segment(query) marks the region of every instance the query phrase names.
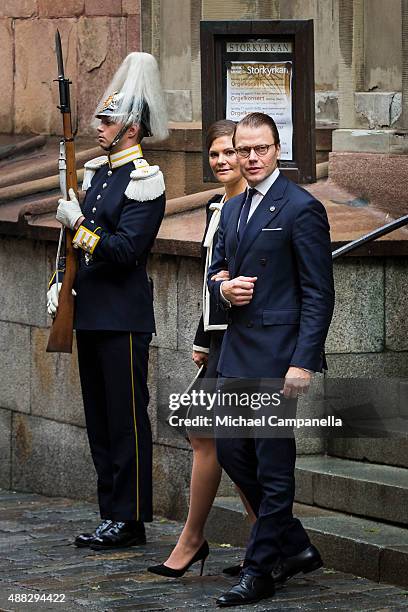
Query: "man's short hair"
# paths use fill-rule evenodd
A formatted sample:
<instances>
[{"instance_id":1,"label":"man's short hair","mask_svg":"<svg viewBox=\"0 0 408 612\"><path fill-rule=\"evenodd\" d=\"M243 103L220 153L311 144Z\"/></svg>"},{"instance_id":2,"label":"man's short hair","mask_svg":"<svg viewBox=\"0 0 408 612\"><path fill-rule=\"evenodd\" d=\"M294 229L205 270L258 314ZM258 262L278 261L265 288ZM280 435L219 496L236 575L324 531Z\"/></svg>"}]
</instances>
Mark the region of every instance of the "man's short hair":
<instances>
[{"instance_id":1,"label":"man's short hair","mask_svg":"<svg viewBox=\"0 0 408 612\"><path fill-rule=\"evenodd\" d=\"M233 144L235 147L235 138L237 129L241 126L244 127L257 128L266 125L270 128L276 145L279 145L280 143L279 133L275 122L272 117L266 114L258 112L254 112L249 114L244 117L237 123L234 134L233 139Z\"/></svg>"}]
</instances>

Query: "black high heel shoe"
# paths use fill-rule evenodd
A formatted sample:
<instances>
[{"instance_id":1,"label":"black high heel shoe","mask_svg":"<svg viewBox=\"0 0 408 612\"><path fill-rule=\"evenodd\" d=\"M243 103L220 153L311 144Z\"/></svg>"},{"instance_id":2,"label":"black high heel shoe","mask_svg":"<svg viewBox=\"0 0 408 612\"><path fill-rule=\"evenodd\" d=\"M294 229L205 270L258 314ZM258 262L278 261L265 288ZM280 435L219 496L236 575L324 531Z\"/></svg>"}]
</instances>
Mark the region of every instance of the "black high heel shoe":
<instances>
[{"instance_id":1,"label":"black high heel shoe","mask_svg":"<svg viewBox=\"0 0 408 612\"><path fill-rule=\"evenodd\" d=\"M199 549L192 558L183 568L179 569L174 569L167 566L163 563L158 565L148 567L149 572L159 575L167 577L177 578L182 577L191 566L196 562L201 561L200 576L202 576L205 562L209 554L209 549L208 542L205 540Z\"/></svg>"}]
</instances>

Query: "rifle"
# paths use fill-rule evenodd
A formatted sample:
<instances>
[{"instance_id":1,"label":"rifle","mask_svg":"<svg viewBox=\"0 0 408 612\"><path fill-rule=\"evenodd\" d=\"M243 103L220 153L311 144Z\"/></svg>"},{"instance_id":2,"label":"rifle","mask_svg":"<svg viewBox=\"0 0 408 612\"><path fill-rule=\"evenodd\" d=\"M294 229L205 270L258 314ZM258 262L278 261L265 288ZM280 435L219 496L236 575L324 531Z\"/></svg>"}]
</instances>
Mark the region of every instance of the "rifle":
<instances>
[{"instance_id":1,"label":"rifle","mask_svg":"<svg viewBox=\"0 0 408 612\"><path fill-rule=\"evenodd\" d=\"M65 241L65 271L61 289L59 296L58 309L51 328L46 352L53 352L72 353L74 309L74 298L72 294L72 290L78 267L77 256L72 244L72 230L61 228L56 263L56 283L58 283L58 268L61 257L61 247ZM57 29L55 37L58 72L59 94L60 102L59 108L62 114L64 136L60 143L59 165L60 173L61 190L64 198L67 198L68 189L73 188L77 195L78 189L75 156L75 149L70 106L70 87L71 81L65 77L60 33Z\"/></svg>"}]
</instances>

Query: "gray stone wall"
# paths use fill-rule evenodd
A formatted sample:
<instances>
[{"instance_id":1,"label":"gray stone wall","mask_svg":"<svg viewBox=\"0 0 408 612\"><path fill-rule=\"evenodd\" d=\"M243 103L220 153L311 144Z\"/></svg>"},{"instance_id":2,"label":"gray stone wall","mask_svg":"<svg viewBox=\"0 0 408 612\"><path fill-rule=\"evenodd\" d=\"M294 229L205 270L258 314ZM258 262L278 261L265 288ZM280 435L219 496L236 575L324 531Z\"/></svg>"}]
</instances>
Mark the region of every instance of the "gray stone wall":
<instances>
[{"instance_id":1,"label":"gray stone wall","mask_svg":"<svg viewBox=\"0 0 408 612\"><path fill-rule=\"evenodd\" d=\"M0 421L0 487L93 500L95 492L95 477L86 437L75 350L72 356L45 353L49 321L45 314L45 294L55 255L55 245L0 236ZM330 376L408 376L408 331L406 322L408 258L348 258L335 264L337 301L335 315L327 343ZM180 256L152 255L150 261L150 273L154 280L157 329L151 348L150 370L151 414L155 444L154 463L155 511L176 518L182 518L187 510L191 452L186 441L160 438L156 418L157 401L164 396L167 382L187 383L195 371L191 358L191 346L201 307L201 278L199 260ZM322 440L298 438L298 453L319 453L325 450ZM222 484L223 493L230 491L231 485L225 479ZM305 414L308 409L307 403L299 408Z\"/></svg>"}]
</instances>

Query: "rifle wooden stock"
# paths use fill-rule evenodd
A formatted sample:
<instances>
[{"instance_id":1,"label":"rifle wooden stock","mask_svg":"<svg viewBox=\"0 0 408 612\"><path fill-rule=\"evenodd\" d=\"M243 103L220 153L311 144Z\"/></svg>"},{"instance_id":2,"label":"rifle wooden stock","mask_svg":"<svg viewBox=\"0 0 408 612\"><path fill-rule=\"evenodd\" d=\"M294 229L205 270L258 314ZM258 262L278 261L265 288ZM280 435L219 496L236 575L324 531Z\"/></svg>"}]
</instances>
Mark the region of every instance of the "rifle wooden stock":
<instances>
[{"instance_id":1,"label":"rifle wooden stock","mask_svg":"<svg viewBox=\"0 0 408 612\"><path fill-rule=\"evenodd\" d=\"M53 352L72 353L74 312L74 298L72 294L72 290L78 267L78 262L77 255L72 244L72 232L69 230L65 230L65 240L66 250L65 271L61 289L59 296L58 309L51 328L46 352ZM64 135L65 141L67 171L66 169L67 191L72 187L77 195L78 190L75 157L75 148L72 130L71 116L70 112L62 114L63 118Z\"/></svg>"}]
</instances>

